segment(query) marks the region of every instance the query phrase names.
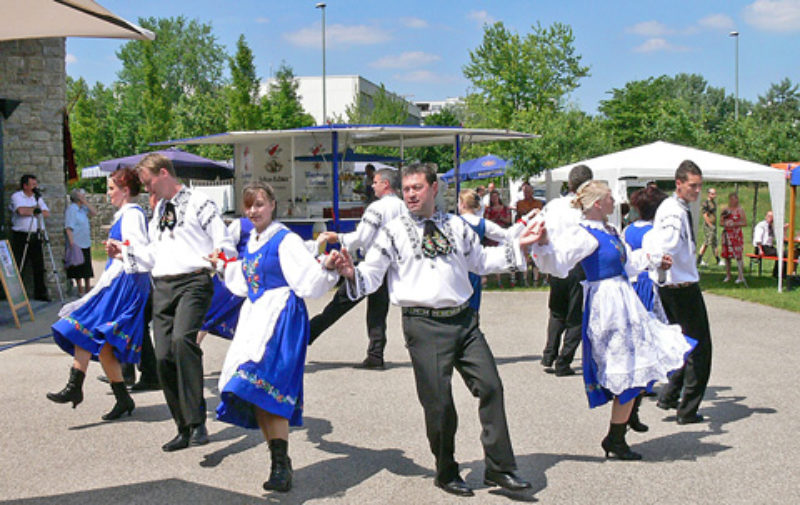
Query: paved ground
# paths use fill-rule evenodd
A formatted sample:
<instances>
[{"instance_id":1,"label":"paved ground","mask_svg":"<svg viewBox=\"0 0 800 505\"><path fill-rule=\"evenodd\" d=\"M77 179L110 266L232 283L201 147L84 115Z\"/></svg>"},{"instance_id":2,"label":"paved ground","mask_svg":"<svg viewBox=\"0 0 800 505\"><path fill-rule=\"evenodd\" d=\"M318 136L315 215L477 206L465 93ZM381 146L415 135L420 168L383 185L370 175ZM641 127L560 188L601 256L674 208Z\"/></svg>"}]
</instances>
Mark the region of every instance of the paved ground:
<instances>
[{"instance_id":1,"label":"paved ground","mask_svg":"<svg viewBox=\"0 0 800 505\"><path fill-rule=\"evenodd\" d=\"M422 413L415 396L412 374L399 329L399 310L391 308L387 371L379 372L355 370L350 366L363 358L366 343L363 306L359 306L310 348L305 383L306 398L305 427L292 431L289 448L295 469L295 489L285 496L260 490L268 472L268 452L259 432L249 432L209 419L211 444L166 455L159 448L175 431L160 392L137 394L134 415L115 422L102 422L99 417L114 403L107 386L95 380L101 367L91 364L83 403L76 409L46 401L45 392L59 390L66 380L70 361L48 338L0 351L0 504L78 504L139 503L143 504L360 503L506 503L515 500L549 503L681 504L688 503L799 503L800 489L796 477L800 432L799 363L797 337L800 315L714 296L707 296L714 342L714 364L710 386L701 410L710 422L681 428L649 400L642 407L642 417L652 428L647 434L629 434L629 441L646 459L642 462L605 461L599 443L607 429L609 409L588 410L579 377L557 378L543 373L538 362L545 335L546 292L486 293L481 322L495 353L506 390L507 413L521 476L533 482L533 492L515 497L482 485L483 464L476 403L458 378L453 386L460 420L456 451L466 481L476 489L476 498L454 498L433 487L433 461L424 435ZM0 332L0 347L47 334L58 307L37 307L37 320L16 331L6 319ZM212 337L205 342L206 396L211 411L218 403L216 381L228 342ZM309 301L309 311L316 314L328 299Z\"/></svg>"}]
</instances>

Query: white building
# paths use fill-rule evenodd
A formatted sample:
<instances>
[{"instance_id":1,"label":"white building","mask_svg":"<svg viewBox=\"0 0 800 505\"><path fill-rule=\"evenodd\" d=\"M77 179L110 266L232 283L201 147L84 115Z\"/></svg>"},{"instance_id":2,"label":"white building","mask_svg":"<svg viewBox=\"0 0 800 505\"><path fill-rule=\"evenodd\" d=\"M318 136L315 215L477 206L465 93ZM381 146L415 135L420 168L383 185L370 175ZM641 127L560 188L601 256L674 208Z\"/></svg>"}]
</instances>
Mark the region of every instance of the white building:
<instances>
[{"instance_id":1,"label":"white building","mask_svg":"<svg viewBox=\"0 0 800 505\"><path fill-rule=\"evenodd\" d=\"M380 91L381 87L358 75L327 75L326 80L326 115L329 120L339 117L346 119L346 109L353 106L360 97L370 108L373 104L373 97ZM298 94L304 110L313 116L317 124L323 124L322 117L322 76L299 76L295 78L298 83ZM408 102L402 97L388 91L389 96L402 100L407 103L408 117L405 124L412 125L420 124L422 116L418 107L412 103ZM262 95L267 93L270 80L260 88Z\"/></svg>"},{"instance_id":2,"label":"white building","mask_svg":"<svg viewBox=\"0 0 800 505\"><path fill-rule=\"evenodd\" d=\"M413 103L418 107L421 112L421 115L423 119L429 115L441 112L444 108L449 106L456 107L462 106L464 102L460 97L450 97L443 100L417 101Z\"/></svg>"}]
</instances>

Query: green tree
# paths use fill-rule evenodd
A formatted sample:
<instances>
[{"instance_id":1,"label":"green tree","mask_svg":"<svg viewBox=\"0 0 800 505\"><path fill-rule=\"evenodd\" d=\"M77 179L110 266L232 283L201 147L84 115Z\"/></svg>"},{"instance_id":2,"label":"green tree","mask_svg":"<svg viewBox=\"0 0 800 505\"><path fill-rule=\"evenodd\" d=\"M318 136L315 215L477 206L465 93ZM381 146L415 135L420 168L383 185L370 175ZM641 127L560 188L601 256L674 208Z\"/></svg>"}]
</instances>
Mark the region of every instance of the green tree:
<instances>
[{"instance_id":1,"label":"green tree","mask_svg":"<svg viewBox=\"0 0 800 505\"><path fill-rule=\"evenodd\" d=\"M354 104L347 106L345 110L346 119L349 124L371 124L398 125L409 124L410 120L408 109L408 104L405 100L390 93L382 82L377 92L371 97L364 94L360 95Z\"/></svg>"},{"instance_id":2,"label":"green tree","mask_svg":"<svg viewBox=\"0 0 800 505\"><path fill-rule=\"evenodd\" d=\"M463 73L472 83L473 91L467 98L471 117L469 122L482 126L507 128L518 111L556 109L565 96L578 87L580 79L588 75L589 68L580 64L582 56L575 54L573 30L568 25L557 23L545 28L538 24L532 27L532 32L523 37L507 29L501 21L485 26L482 44L469 54L470 62L463 67Z\"/></svg>"},{"instance_id":3,"label":"green tree","mask_svg":"<svg viewBox=\"0 0 800 505\"><path fill-rule=\"evenodd\" d=\"M772 84L765 95L759 97L755 110L756 115L766 122L800 122L800 86L793 84L790 79L786 78L780 82Z\"/></svg>"},{"instance_id":4,"label":"green tree","mask_svg":"<svg viewBox=\"0 0 800 505\"><path fill-rule=\"evenodd\" d=\"M231 84L228 91L229 101L229 107L227 124L229 130L253 130L263 127L263 122L259 107L258 98L260 82L257 76L253 59L253 54L245 40L244 35L239 36L236 53L229 61L229 65L231 73Z\"/></svg>"},{"instance_id":5,"label":"green tree","mask_svg":"<svg viewBox=\"0 0 800 505\"><path fill-rule=\"evenodd\" d=\"M113 113L114 99L112 91L98 82L90 91L86 82L81 78L77 80L67 77L67 102L69 106L70 127L77 166L80 168L95 164L105 159L113 157L112 142L113 136L110 117Z\"/></svg>"},{"instance_id":6,"label":"green tree","mask_svg":"<svg viewBox=\"0 0 800 505\"><path fill-rule=\"evenodd\" d=\"M274 80L270 83L268 93L262 98L261 107L264 128L277 129L289 129L310 126L314 125L314 118L303 109L298 92L299 85L295 78L292 68L283 61L275 75Z\"/></svg>"}]
</instances>

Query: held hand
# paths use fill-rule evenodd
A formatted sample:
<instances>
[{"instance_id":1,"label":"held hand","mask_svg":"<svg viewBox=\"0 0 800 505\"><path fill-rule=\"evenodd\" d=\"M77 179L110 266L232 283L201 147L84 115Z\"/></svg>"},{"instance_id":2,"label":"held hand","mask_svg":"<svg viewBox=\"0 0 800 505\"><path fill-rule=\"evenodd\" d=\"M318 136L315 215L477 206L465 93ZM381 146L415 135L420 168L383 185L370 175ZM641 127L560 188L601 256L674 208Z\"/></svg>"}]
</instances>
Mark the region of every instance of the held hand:
<instances>
[{"instance_id":1,"label":"held hand","mask_svg":"<svg viewBox=\"0 0 800 505\"><path fill-rule=\"evenodd\" d=\"M662 258L660 269L665 271L670 269L673 263L673 260L670 254L665 254Z\"/></svg>"},{"instance_id":2,"label":"held hand","mask_svg":"<svg viewBox=\"0 0 800 505\"><path fill-rule=\"evenodd\" d=\"M217 269L219 261L219 253L220 253L219 249L215 249L211 254L204 258L204 259L210 263L211 263L212 268Z\"/></svg>"},{"instance_id":3,"label":"held hand","mask_svg":"<svg viewBox=\"0 0 800 505\"><path fill-rule=\"evenodd\" d=\"M113 239L109 239L102 243L104 243L108 257L117 259L121 258L122 250L122 243Z\"/></svg>"},{"instance_id":4,"label":"held hand","mask_svg":"<svg viewBox=\"0 0 800 505\"><path fill-rule=\"evenodd\" d=\"M543 245L548 244L547 231L543 221L535 221L528 224L520 236L520 246L527 247L536 243Z\"/></svg>"},{"instance_id":5,"label":"held hand","mask_svg":"<svg viewBox=\"0 0 800 505\"><path fill-rule=\"evenodd\" d=\"M337 232L330 231L329 232L325 232L326 240L328 244L334 244L338 242L339 241Z\"/></svg>"},{"instance_id":6,"label":"held hand","mask_svg":"<svg viewBox=\"0 0 800 505\"><path fill-rule=\"evenodd\" d=\"M336 264L338 259L340 255L337 250L333 250L328 254L326 255L323 266L328 270L332 270L336 269Z\"/></svg>"},{"instance_id":7,"label":"held hand","mask_svg":"<svg viewBox=\"0 0 800 505\"><path fill-rule=\"evenodd\" d=\"M355 278L355 268L351 257L349 253L346 248L342 248L336 260L336 268L341 276L351 280Z\"/></svg>"}]
</instances>

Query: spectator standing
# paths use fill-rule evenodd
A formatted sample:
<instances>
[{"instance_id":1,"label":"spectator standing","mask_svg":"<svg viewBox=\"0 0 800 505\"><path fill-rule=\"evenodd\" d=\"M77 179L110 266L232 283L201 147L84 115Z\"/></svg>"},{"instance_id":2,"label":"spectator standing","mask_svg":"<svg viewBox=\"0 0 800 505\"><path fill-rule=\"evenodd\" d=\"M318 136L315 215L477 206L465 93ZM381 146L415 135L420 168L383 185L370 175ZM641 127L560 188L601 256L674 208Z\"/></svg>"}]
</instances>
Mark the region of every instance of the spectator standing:
<instances>
[{"instance_id":1,"label":"spectator standing","mask_svg":"<svg viewBox=\"0 0 800 505\"><path fill-rule=\"evenodd\" d=\"M710 246L711 251L715 258L715 264L721 264L717 241L717 215L716 190L710 187L707 194L707 199L702 203L701 210L703 219L704 241L699 251L697 261L700 266L708 266L702 259L706 251Z\"/></svg>"},{"instance_id":2,"label":"spectator standing","mask_svg":"<svg viewBox=\"0 0 800 505\"><path fill-rule=\"evenodd\" d=\"M745 213L743 209L739 204L738 194L730 193L728 207L721 213L721 217L723 225L722 240L722 247L721 256L725 261L726 275L722 282L730 282L731 270L731 259L736 259L738 270L738 276L735 283L745 283L743 271L743 248L744 244L742 228L747 225L747 221Z\"/></svg>"},{"instance_id":3,"label":"spectator standing","mask_svg":"<svg viewBox=\"0 0 800 505\"><path fill-rule=\"evenodd\" d=\"M83 260L83 264L70 266L66 268L67 279L74 279L79 296L86 294L90 288L91 281L94 276L91 255L91 241L90 218L96 216L96 210L87 200L84 189L75 188L70 193L70 203L65 213L65 231L69 247L77 247L81 249Z\"/></svg>"},{"instance_id":4,"label":"spectator standing","mask_svg":"<svg viewBox=\"0 0 800 505\"><path fill-rule=\"evenodd\" d=\"M12 194L9 207L12 213L12 223L11 246L21 275L23 275L26 266L30 265L34 282L34 300L50 301L45 281L45 272L42 240L39 217L48 218L50 214L49 209L41 195L36 176L29 174L24 174L20 180L20 190Z\"/></svg>"}]
</instances>

